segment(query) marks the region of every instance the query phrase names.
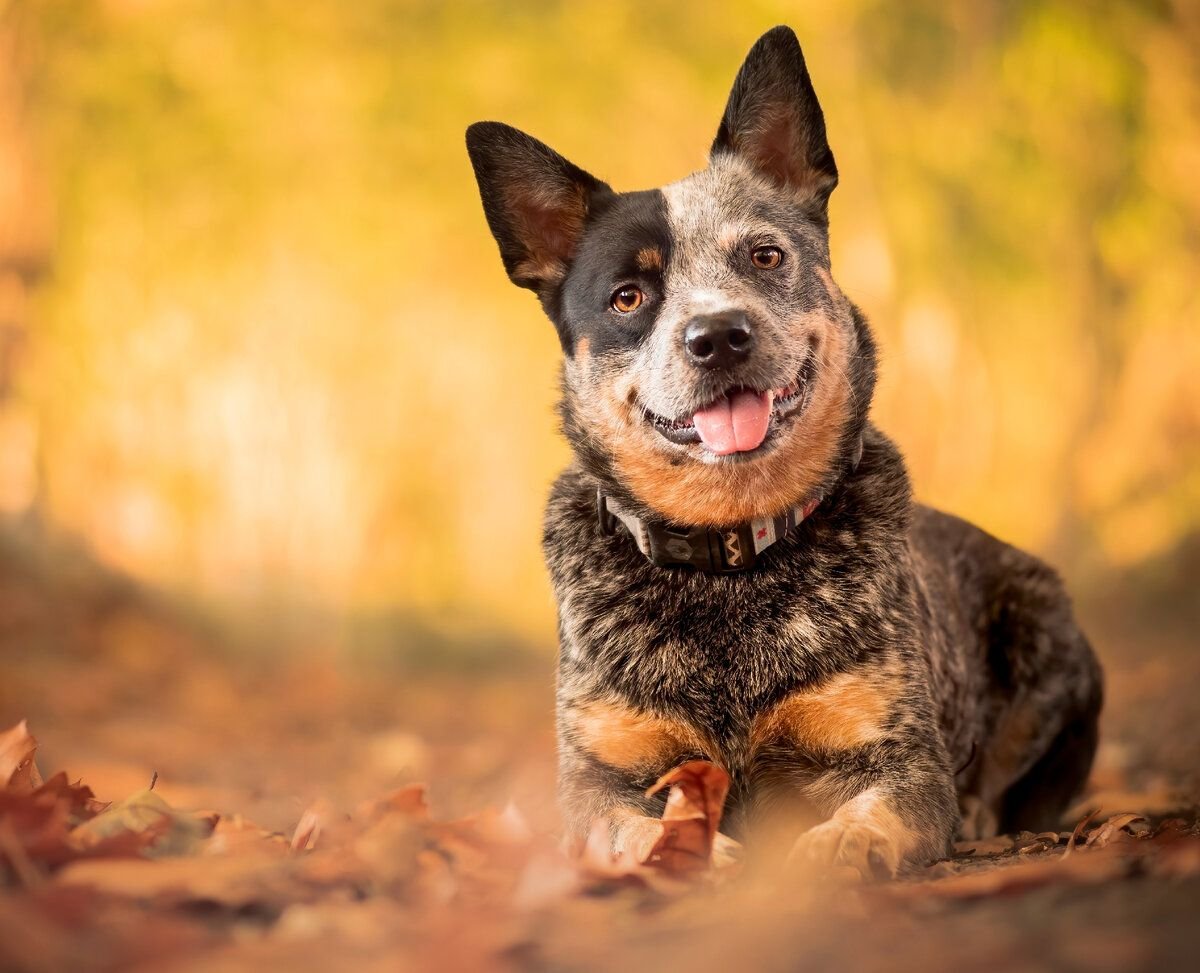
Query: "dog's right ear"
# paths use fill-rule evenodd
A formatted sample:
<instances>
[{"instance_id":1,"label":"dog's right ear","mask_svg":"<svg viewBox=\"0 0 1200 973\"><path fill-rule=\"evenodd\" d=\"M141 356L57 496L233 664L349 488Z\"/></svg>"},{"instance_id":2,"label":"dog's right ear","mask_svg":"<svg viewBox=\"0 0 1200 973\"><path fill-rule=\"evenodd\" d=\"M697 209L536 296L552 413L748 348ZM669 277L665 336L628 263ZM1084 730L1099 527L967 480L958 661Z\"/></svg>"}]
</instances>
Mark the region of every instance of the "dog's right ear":
<instances>
[{"instance_id":1,"label":"dog's right ear","mask_svg":"<svg viewBox=\"0 0 1200 973\"><path fill-rule=\"evenodd\" d=\"M541 293L564 279L595 198L611 192L608 186L574 165L541 142L508 125L495 122L478 122L466 129L467 148L479 186L487 221L497 242L506 271L513 282Z\"/></svg>"},{"instance_id":2,"label":"dog's right ear","mask_svg":"<svg viewBox=\"0 0 1200 973\"><path fill-rule=\"evenodd\" d=\"M838 172L827 140L824 120L797 37L791 29L781 25L765 33L750 50L735 80L711 153L712 157L727 153L742 157L760 172L792 194L797 201L824 215L829 195L838 183Z\"/></svg>"}]
</instances>

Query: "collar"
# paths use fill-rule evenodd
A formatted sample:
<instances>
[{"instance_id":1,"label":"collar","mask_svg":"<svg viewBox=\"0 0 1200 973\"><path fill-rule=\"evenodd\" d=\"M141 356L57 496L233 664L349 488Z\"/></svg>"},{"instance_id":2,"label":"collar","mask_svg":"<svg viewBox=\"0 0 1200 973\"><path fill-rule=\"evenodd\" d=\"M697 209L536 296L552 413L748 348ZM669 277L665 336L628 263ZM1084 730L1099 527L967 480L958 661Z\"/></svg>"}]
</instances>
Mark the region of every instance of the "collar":
<instances>
[{"instance_id":1,"label":"collar","mask_svg":"<svg viewBox=\"0 0 1200 973\"><path fill-rule=\"evenodd\" d=\"M818 495L774 517L759 518L727 528L696 527L686 528L639 518L602 490L597 489L597 510L601 532L612 537L622 528L632 537L642 554L659 567L692 568L703 573L718 574L738 573L752 568L762 552L795 530L822 502L824 495ZM861 438L855 449L849 469L852 473L861 459L863 447Z\"/></svg>"}]
</instances>

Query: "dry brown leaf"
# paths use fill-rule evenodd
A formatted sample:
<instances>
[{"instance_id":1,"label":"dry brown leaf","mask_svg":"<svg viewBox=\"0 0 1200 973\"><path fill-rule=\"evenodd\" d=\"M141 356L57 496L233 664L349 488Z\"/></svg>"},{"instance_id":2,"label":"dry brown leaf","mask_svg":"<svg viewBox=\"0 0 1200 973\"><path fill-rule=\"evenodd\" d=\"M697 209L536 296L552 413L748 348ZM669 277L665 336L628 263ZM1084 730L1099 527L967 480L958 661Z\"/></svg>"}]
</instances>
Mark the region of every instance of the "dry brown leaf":
<instances>
[{"instance_id":1,"label":"dry brown leaf","mask_svg":"<svg viewBox=\"0 0 1200 973\"><path fill-rule=\"evenodd\" d=\"M1076 824L1068 841L1066 850L1064 856L1069 855L1073 852L1077 845L1079 840L1089 823L1101 812L1098 807L1084 813L1085 814Z\"/></svg>"},{"instance_id":2,"label":"dry brown leaf","mask_svg":"<svg viewBox=\"0 0 1200 973\"><path fill-rule=\"evenodd\" d=\"M0 787L26 793L37 789L43 783L34 759L38 744L36 738L29 732L26 721L22 720L14 726L0 734Z\"/></svg>"},{"instance_id":3,"label":"dry brown leaf","mask_svg":"<svg viewBox=\"0 0 1200 973\"><path fill-rule=\"evenodd\" d=\"M106 806L96 801L90 789L78 783L71 784L64 773L58 773L32 791L10 788L0 791L0 864L6 864L22 884L36 883L44 870L56 868L80 855L80 850L71 839L72 829L91 818ZM129 848L107 846L100 849L89 849L88 854L130 854Z\"/></svg>"},{"instance_id":4,"label":"dry brown leaf","mask_svg":"<svg viewBox=\"0 0 1200 973\"><path fill-rule=\"evenodd\" d=\"M1086 843L1090 847L1102 848L1115 841L1121 841L1134 839L1148 830L1148 822L1143 815L1131 812L1126 812L1109 817L1100 827L1089 834ZM1143 826L1135 832L1133 826L1139 824Z\"/></svg>"},{"instance_id":5,"label":"dry brown leaf","mask_svg":"<svg viewBox=\"0 0 1200 973\"><path fill-rule=\"evenodd\" d=\"M729 786L728 773L708 761L691 761L673 769L657 781L647 794L651 795L666 787L670 788L662 817L663 833L643 860L643 864L674 874L683 874L707 869L711 864L714 841L717 835Z\"/></svg>"},{"instance_id":6,"label":"dry brown leaf","mask_svg":"<svg viewBox=\"0 0 1200 973\"><path fill-rule=\"evenodd\" d=\"M335 812L327 801L319 800L308 807L303 813L293 832L290 842L290 849L295 852L302 851L309 851L315 848L323 832L332 820Z\"/></svg>"},{"instance_id":7,"label":"dry brown leaf","mask_svg":"<svg viewBox=\"0 0 1200 973\"><path fill-rule=\"evenodd\" d=\"M91 850L114 841L140 847L150 856L193 854L213 832L217 820L210 814L197 815L175 809L153 791L145 790L111 806L73 829L70 835L71 845L80 850Z\"/></svg>"},{"instance_id":8,"label":"dry brown leaf","mask_svg":"<svg viewBox=\"0 0 1200 973\"><path fill-rule=\"evenodd\" d=\"M724 867L736 861L737 843L727 839L720 843L719 854L713 855L730 779L725 771L708 761L692 761L675 768L663 776L646 793L651 796L666 786L670 788L661 820L638 819L648 833L645 837L648 848L639 858L631 854L614 853L611 823L605 817L595 820L586 840L575 855L576 865L586 879L608 883L624 883L673 892L687 888L684 881L710 869L715 861Z\"/></svg>"},{"instance_id":9,"label":"dry brown leaf","mask_svg":"<svg viewBox=\"0 0 1200 973\"><path fill-rule=\"evenodd\" d=\"M1043 832L1036 834L1023 833L1014 844L1014 848L1018 854L1025 855L1042 853L1056 847L1059 841L1059 832Z\"/></svg>"}]
</instances>

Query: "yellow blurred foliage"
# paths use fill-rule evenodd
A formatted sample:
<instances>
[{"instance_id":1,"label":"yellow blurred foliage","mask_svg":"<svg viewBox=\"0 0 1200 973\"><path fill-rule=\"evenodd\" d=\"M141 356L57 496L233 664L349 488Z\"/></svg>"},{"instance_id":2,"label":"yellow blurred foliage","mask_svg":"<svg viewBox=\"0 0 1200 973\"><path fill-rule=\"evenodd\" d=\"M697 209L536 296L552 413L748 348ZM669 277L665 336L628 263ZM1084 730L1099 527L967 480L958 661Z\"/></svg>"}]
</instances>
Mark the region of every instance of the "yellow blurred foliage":
<instances>
[{"instance_id":1,"label":"yellow blurred foliage","mask_svg":"<svg viewBox=\"0 0 1200 973\"><path fill-rule=\"evenodd\" d=\"M568 452L555 433L557 342L532 297L509 286L486 229L461 139L469 121L497 117L527 129L621 189L661 185L701 166L734 72L755 36L778 21L792 24L805 47L843 177L832 206L834 274L874 321L884 357L875 417L907 450L919 495L1069 564L1125 565L1163 552L1200 525L1200 73L1200 19L1189 4L834 2L824 4L444 3L403 0L219 2L215 0L17 0L9 10L32 49L29 116L56 210L53 270L38 292L30 352L1 424L0 507L34 504L51 521L83 535L103 557L143 577L234 603L284 595L351 610L395 605L446 624L477 617L549 641L553 610L538 551L542 498Z\"/></svg>"}]
</instances>

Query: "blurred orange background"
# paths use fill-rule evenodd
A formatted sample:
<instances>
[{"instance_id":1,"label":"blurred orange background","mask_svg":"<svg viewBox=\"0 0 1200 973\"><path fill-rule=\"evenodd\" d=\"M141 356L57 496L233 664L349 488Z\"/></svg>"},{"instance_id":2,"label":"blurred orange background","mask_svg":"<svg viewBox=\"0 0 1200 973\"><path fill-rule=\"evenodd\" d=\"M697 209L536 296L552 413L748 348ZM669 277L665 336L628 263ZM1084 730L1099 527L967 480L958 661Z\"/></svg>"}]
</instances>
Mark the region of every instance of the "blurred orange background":
<instances>
[{"instance_id":1,"label":"blurred orange background","mask_svg":"<svg viewBox=\"0 0 1200 973\"><path fill-rule=\"evenodd\" d=\"M212 610L297 621L319 613L330 645L354 637L336 619L397 618L465 638L481 634L552 648L553 606L538 547L542 499L568 452L554 430L558 343L532 297L508 284L487 231L461 139L468 122L493 117L523 127L620 189L655 187L701 167L737 65L756 35L779 21L798 30L824 108L843 180L832 202L834 275L874 322L883 350L875 418L906 450L919 496L1050 557L1085 596L1119 583L1186 591L1200 516L1200 106L1200 17L1192 4L961 3L691 4L628 3L222 2L182 0L2 0L0 27L0 279L4 380L0 417L0 507L10 532L32 522L78 538L104 563Z\"/></svg>"},{"instance_id":2,"label":"blurred orange background","mask_svg":"<svg viewBox=\"0 0 1200 973\"><path fill-rule=\"evenodd\" d=\"M621 190L658 186L702 167L736 69L755 38L779 22L800 35L842 174L831 209L834 275L875 324L883 364L873 417L906 451L918 496L1045 556L1061 569L1107 673L1102 740L1085 801L1063 827L1091 811L1195 814L1200 798L1200 598L1200 6L1190 0L1086 4L1068 0L828 0L822 3L442 2L416 0L0 0L0 732L27 717L43 772L66 770L104 801L153 792L171 806L286 835L320 809L331 825L326 861L345 858L332 824L398 786L426 782L435 822L512 804L539 837L555 831L554 605L539 553L541 509L551 480L570 457L554 426L559 343L532 296L509 285L484 220L462 139L468 123L492 117L524 128ZM1110 860L1045 845L1047 869L1079 886L993 886L987 902L938 911L926 897L906 908L826 892L712 899L709 912L633 908L629 895L563 897L557 919L512 924L513 887L481 911L466 856L458 895L403 871L431 851L402 826L391 844L367 846L368 886L331 886L319 901L292 877L273 908L214 912L209 890L185 913L177 899L101 897L89 913L57 887L0 890L0 967L28 969L185 969L469 968L452 957L483 944L518 968L583 968L591 952L618 969L670 957L680 967L828 968L952 968L1189 969L1194 966L1197 859L1175 875L1138 859L1111 881L1075 867ZM206 849L157 873L204 875L238 860ZM122 883L168 863L115 861ZM166 922L226 951L200 955Z\"/></svg>"}]
</instances>

